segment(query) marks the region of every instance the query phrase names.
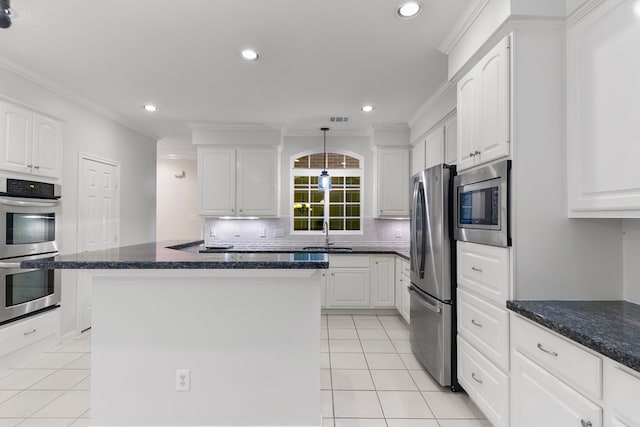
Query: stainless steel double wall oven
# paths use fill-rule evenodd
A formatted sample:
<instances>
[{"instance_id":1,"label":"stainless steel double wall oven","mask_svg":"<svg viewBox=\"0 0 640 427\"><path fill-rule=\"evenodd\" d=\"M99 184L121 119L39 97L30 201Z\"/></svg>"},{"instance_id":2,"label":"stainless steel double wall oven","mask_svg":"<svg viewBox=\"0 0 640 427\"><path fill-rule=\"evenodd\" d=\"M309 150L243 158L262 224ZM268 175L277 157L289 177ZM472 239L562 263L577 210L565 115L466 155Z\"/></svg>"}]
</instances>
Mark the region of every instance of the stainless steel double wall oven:
<instances>
[{"instance_id":1,"label":"stainless steel double wall oven","mask_svg":"<svg viewBox=\"0 0 640 427\"><path fill-rule=\"evenodd\" d=\"M60 272L56 270L38 269L20 269L20 262L24 260L53 257L58 254L56 239L60 209L60 185L2 177L0 181L0 282L3 288L0 294L0 325L57 305L60 301Z\"/></svg>"}]
</instances>

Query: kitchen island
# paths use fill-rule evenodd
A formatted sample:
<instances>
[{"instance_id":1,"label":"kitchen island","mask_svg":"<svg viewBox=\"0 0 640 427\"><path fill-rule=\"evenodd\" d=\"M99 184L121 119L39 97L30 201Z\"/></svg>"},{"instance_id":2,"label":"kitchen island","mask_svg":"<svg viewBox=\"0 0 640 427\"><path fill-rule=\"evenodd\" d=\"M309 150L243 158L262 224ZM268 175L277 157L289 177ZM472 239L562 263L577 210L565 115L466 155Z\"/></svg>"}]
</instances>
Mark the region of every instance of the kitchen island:
<instances>
[{"instance_id":1,"label":"kitchen island","mask_svg":"<svg viewBox=\"0 0 640 427\"><path fill-rule=\"evenodd\" d=\"M147 244L25 262L23 267L85 270L86 285L92 287L92 393L91 404L92 426L240 426L321 426L319 357L320 353L320 270L328 268L327 254L309 253L236 253L200 254L180 251L180 245Z\"/></svg>"}]
</instances>

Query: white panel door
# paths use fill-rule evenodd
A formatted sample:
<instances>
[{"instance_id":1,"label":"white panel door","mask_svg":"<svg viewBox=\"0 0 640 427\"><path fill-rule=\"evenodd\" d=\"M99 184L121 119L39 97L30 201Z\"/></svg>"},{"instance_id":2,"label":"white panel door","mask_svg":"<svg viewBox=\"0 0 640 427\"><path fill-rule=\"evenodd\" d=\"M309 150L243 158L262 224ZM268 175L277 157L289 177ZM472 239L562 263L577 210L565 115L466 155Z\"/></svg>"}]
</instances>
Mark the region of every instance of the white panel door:
<instances>
[{"instance_id":1,"label":"white panel door","mask_svg":"<svg viewBox=\"0 0 640 427\"><path fill-rule=\"evenodd\" d=\"M409 149L396 149L378 148L377 195L377 216L382 217L407 217L409 214Z\"/></svg>"},{"instance_id":2,"label":"white panel door","mask_svg":"<svg viewBox=\"0 0 640 427\"><path fill-rule=\"evenodd\" d=\"M31 111L2 101L0 104L1 115L0 126L2 126L0 136L0 168L11 171L23 173L31 173L32 163L31 164L32 150L32 125L33 115Z\"/></svg>"},{"instance_id":3,"label":"white panel door","mask_svg":"<svg viewBox=\"0 0 640 427\"><path fill-rule=\"evenodd\" d=\"M457 85L457 115L458 119L457 124L458 128L457 151L457 160L458 170L469 168L474 166L478 126L478 119L477 114L478 92L477 82L472 69Z\"/></svg>"},{"instance_id":4,"label":"white panel door","mask_svg":"<svg viewBox=\"0 0 640 427\"><path fill-rule=\"evenodd\" d=\"M327 291L327 307L370 307L370 277L369 268L339 268L330 270Z\"/></svg>"},{"instance_id":5,"label":"white panel door","mask_svg":"<svg viewBox=\"0 0 640 427\"><path fill-rule=\"evenodd\" d=\"M198 176L200 211L201 215L228 216L236 216L236 154L234 149L203 148L198 150Z\"/></svg>"},{"instance_id":6,"label":"white panel door","mask_svg":"<svg viewBox=\"0 0 640 427\"><path fill-rule=\"evenodd\" d=\"M390 256L376 256L372 258L372 284L373 298L372 305L375 307L393 307L395 304L395 258Z\"/></svg>"},{"instance_id":7,"label":"white panel door","mask_svg":"<svg viewBox=\"0 0 640 427\"><path fill-rule=\"evenodd\" d=\"M33 166L32 173L36 175L45 176L56 178L60 177L60 170L62 151L63 134L62 133L62 123L50 118L34 112L33 117L33 138L32 161Z\"/></svg>"},{"instance_id":8,"label":"white panel door","mask_svg":"<svg viewBox=\"0 0 640 427\"><path fill-rule=\"evenodd\" d=\"M237 150L237 191L236 195L238 216L277 216L277 211L277 151L273 149L259 150L253 149Z\"/></svg>"},{"instance_id":9,"label":"white panel door","mask_svg":"<svg viewBox=\"0 0 640 427\"><path fill-rule=\"evenodd\" d=\"M119 241L119 169L118 163L105 161L87 156L81 155L81 164L79 188L78 229L79 247L80 251L91 251L108 249L116 246ZM91 326L91 289L84 274L78 274L78 330L85 330Z\"/></svg>"}]
</instances>

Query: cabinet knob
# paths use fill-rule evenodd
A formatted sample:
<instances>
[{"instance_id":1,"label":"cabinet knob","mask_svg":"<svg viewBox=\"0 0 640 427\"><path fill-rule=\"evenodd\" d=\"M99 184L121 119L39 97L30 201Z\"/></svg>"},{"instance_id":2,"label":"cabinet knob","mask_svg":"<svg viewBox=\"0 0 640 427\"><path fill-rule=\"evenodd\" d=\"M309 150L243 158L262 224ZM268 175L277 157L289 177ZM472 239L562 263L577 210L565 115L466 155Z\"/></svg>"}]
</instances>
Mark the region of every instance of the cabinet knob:
<instances>
[{"instance_id":1,"label":"cabinet knob","mask_svg":"<svg viewBox=\"0 0 640 427\"><path fill-rule=\"evenodd\" d=\"M581 426L584 427L592 427L592 425L591 421L587 421L583 419L581 419Z\"/></svg>"},{"instance_id":2,"label":"cabinet knob","mask_svg":"<svg viewBox=\"0 0 640 427\"><path fill-rule=\"evenodd\" d=\"M479 155L482 153L480 151L476 150L474 153L474 155Z\"/></svg>"},{"instance_id":3,"label":"cabinet knob","mask_svg":"<svg viewBox=\"0 0 640 427\"><path fill-rule=\"evenodd\" d=\"M469 157L474 157L475 155L475 153L471 152L469 153Z\"/></svg>"},{"instance_id":4,"label":"cabinet knob","mask_svg":"<svg viewBox=\"0 0 640 427\"><path fill-rule=\"evenodd\" d=\"M240 208L239 212L243 212L242 208L241 210Z\"/></svg>"},{"instance_id":5,"label":"cabinet knob","mask_svg":"<svg viewBox=\"0 0 640 427\"><path fill-rule=\"evenodd\" d=\"M26 166L29 168L33 168L33 165L30 164Z\"/></svg>"},{"instance_id":6,"label":"cabinet knob","mask_svg":"<svg viewBox=\"0 0 640 427\"><path fill-rule=\"evenodd\" d=\"M34 166L35 169L40 169L40 166Z\"/></svg>"},{"instance_id":7,"label":"cabinet knob","mask_svg":"<svg viewBox=\"0 0 640 427\"><path fill-rule=\"evenodd\" d=\"M235 212L235 210L233 209L231 209L231 212Z\"/></svg>"}]
</instances>

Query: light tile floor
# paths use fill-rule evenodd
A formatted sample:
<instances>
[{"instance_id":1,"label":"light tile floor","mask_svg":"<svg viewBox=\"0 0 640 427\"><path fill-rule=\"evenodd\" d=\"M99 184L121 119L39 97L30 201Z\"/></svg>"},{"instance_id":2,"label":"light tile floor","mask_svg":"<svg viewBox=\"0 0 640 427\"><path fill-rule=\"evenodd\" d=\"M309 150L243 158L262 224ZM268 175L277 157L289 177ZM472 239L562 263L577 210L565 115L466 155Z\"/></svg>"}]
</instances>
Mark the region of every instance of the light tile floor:
<instances>
[{"instance_id":1,"label":"light tile floor","mask_svg":"<svg viewBox=\"0 0 640 427\"><path fill-rule=\"evenodd\" d=\"M489 427L490 425L464 393L453 393L437 384L423 368L411 353L408 328L397 315L323 315L321 323L321 375L323 427ZM86 427L90 425L90 363L91 331L78 337L68 339L52 351L41 354L8 371L0 372L0 427Z\"/></svg>"}]
</instances>

